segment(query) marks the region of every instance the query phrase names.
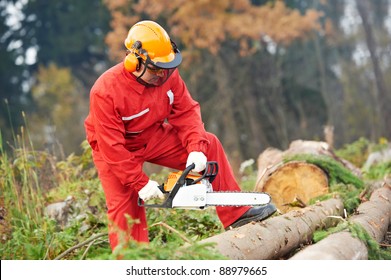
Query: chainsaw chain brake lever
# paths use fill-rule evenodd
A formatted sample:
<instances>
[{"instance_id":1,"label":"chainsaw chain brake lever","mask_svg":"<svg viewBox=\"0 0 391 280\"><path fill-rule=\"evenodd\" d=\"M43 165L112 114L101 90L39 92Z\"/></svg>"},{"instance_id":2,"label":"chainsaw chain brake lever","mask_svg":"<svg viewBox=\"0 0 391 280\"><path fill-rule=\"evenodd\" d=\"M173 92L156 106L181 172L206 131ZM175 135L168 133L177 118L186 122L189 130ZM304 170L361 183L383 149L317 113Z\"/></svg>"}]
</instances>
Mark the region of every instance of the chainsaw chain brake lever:
<instances>
[{"instance_id":1,"label":"chainsaw chain brake lever","mask_svg":"<svg viewBox=\"0 0 391 280\"><path fill-rule=\"evenodd\" d=\"M172 203L175 196L179 190L179 188L184 186L186 182L186 178L189 173L195 168L195 164L193 163L186 167L186 168L178 179L176 183L170 192L164 191L164 184L158 186L160 190L164 193L169 193L167 199L161 204L145 204L139 197L138 204L139 206L143 206L159 208L172 208ZM200 178L196 179L193 183L194 184L200 181L205 178L206 178L211 182L214 180L218 172L218 167L217 162L206 162L206 168Z\"/></svg>"}]
</instances>

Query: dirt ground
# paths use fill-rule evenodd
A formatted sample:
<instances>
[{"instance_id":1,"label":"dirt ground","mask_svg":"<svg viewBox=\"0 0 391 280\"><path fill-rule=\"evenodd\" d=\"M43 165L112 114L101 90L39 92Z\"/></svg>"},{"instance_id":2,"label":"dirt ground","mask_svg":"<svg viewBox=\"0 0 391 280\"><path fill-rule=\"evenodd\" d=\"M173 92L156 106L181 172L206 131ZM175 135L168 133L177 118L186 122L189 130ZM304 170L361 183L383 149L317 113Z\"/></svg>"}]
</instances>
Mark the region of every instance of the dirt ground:
<instances>
[{"instance_id":1,"label":"dirt ground","mask_svg":"<svg viewBox=\"0 0 391 280\"><path fill-rule=\"evenodd\" d=\"M6 219L7 217L7 213L3 203L3 201L4 200L0 199L0 244L4 242L8 239L8 235L10 234L10 228Z\"/></svg>"}]
</instances>

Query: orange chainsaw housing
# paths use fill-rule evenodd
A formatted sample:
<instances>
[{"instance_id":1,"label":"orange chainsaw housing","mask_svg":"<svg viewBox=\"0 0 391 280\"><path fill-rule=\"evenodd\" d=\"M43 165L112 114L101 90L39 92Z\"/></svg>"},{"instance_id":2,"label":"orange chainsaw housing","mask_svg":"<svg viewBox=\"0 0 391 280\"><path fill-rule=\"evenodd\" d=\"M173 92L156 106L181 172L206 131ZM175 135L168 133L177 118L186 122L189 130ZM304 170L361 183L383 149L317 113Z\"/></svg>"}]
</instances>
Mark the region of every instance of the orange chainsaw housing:
<instances>
[{"instance_id":1,"label":"orange chainsaw housing","mask_svg":"<svg viewBox=\"0 0 391 280\"><path fill-rule=\"evenodd\" d=\"M181 175L183 172L181 171L177 171L179 172L170 172L165 183L164 184L164 189L166 192L170 192L173 188ZM198 175L188 174L186 177L186 181L187 185L192 184L192 182L200 178L201 176L202 175ZM200 183L199 181L198 184Z\"/></svg>"}]
</instances>

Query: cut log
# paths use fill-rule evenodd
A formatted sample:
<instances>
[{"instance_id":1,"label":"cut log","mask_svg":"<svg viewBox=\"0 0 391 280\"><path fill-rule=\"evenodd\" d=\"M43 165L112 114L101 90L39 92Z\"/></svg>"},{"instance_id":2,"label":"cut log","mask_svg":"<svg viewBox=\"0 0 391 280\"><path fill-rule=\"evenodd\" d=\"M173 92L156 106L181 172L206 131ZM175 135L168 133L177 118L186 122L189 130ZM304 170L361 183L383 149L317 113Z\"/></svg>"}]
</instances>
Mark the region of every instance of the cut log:
<instances>
[{"instance_id":1,"label":"cut log","mask_svg":"<svg viewBox=\"0 0 391 280\"><path fill-rule=\"evenodd\" d=\"M324 194L329 193L328 178L325 172L320 168L315 165L303 162L296 162L292 161L278 167L274 172L270 173L263 183L258 191L266 192L270 194L273 202L279 210L280 212L284 213L301 208L306 207L310 199Z\"/></svg>"},{"instance_id":2,"label":"cut log","mask_svg":"<svg viewBox=\"0 0 391 280\"><path fill-rule=\"evenodd\" d=\"M384 163L390 161L391 161L391 145L388 145L388 147L383 149L379 151L374 152L370 154L369 155L366 161L363 166L363 170L368 170L373 166L380 163Z\"/></svg>"},{"instance_id":3,"label":"cut log","mask_svg":"<svg viewBox=\"0 0 391 280\"><path fill-rule=\"evenodd\" d=\"M320 259L337 260L343 259L346 260L357 260L368 259L368 250L364 242L352 236L351 232L340 232L338 233L332 234L319 242L306 248L294 255L291 259L296 260ZM371 196L370 200L360 205L357 209L357 214L351 217L349 221L359 224L365 229L372 238L379 242L383 241L391 221L391 190L390 186L385 186L385 187L375 190Z\"/></svg>"},{"instance_id":4,"label":"cut log","mask_svg":"<svg viewBox=\"0 0 391 280\"><path fill-rule=\"evenodd\" d=\"M299 210L294 210L284 215L273 217L258 223L251 223L243 226L203 240L201 243L215 243L215 247L218 252L230 259L276 259L286 255L297 248L311 241L314 231L325 227L329 227L335 224L339 220L329 216L340 216L343 212L343 204L341 200L337 199L331 199Z\"/></svg>"},{"instance_id":5,"label":"cut log","mask_svg":"<svg viewBox=\"0 0 391 280\"><path fill-rule=\"evenodd\" d=\"M362 176L360 169L355 166L351 163L343 159L336 156L332 148L325 142L317 141L312 141L296 140L291 142L288 149L284 151L279 150L275 148L267 148L264 152L260 154L257 160L258 168L258 182L263 175L268 173L268 170L273 168L281 163L284 157L300 154L306 154L327 156L339 162L357 176L360 177Z\"/></svg>"},{"instance_id":6,"label":"cut log","mask_svg":"<svg viewBox=\"0 0 391 280\"><path fill-rule=\"evenodd\" d=\"M362 177L362 173L360 169L350 162L344 159L339 157L335 154L333 149L326 142L316 141L312 141L296 140L291 143L288 150L284 151L284 156L299 154L308 154L328 156L341 164L355 175L360 178Z\"/></svg>"},{"instance_id":7,"label":"cut log","mask_svg":"<svg viewBox=\"0 0 391 280\"><path fill-rule=\"evenodd\" d=\"M341 232L336 234L332 234L315 245L310 246L296 254L288 260L368 260L368 251L366 246L363 241L356 238L353 238L350 232Z\"/></svg>"},{"instance_id":8,"label":"cut log","mask_svg":"<svg viewBox=\"0 0 391 280\"><path fill-rule=\"evenodd\" d=\"M357 223L364 227L364 228L376 241L381 242L384 238L386 232L391 221L391 185L387 185L382 188L375 190L372 194L369 201L362 204L357 208L357 214L353 215L350 219L351 222Z\"/></svg>"},{"instance_id":9,"label":"cut log","mask_svg":"<svg viewBox=\"0 0 391 280\"><path fill-rule=\"evenodd\" d=\"M294 155L305 154L327 156L340 163L354 174L361 177L360 171L350 163L337 157L327 143L322 142L297 140L292 142L287 150L283 151L273 148L266 149L258 158L258 170L257 181L255 187L255 191L262 191L270 194L273 202L277 207L279 211L283 213L306 206L311 199L325 194L329 192L329 186L328 177L325 171L319 166L302 161L300 162L292 162L284 163L283 159Z\"/></svg>"}]
</instances>

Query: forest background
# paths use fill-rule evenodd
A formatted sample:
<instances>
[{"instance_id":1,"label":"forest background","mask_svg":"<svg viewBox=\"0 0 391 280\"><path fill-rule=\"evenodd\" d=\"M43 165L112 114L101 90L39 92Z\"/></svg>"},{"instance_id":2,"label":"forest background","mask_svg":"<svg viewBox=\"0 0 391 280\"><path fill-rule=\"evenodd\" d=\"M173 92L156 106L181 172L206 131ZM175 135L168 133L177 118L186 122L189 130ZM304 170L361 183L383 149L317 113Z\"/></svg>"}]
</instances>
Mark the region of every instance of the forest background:
<instances>
[{"instance_id":1,"label":"forest background","mask_svg":"<svg viewBox=\"0 0 391 280\"><path fill-rule=\"evenodd\" d=\"M36 150L47 150L61 158L82 151L81 144L85 138L83 122L88 112L90 88L101 73L124 58L125 48L123 42L130 27L139 20L146 19L156 20L166 29L183 54L185 60L180 67L181 74L194 98L200 102L206 129L216 134L222 142L233 164L237 165L244 160L255 157L269 146L284 149L295 139L323 140L325 126L333 130L333 145L337 148L363 137L375 141L391 138L391 0L289 0L285 1L241 0L197 0L193 1L175 0L82 0L46 1L22 0L14 1L0 0L0 132L7 149L18 143L18 136L27 130Z\"/></svg>"}]
</instances>

